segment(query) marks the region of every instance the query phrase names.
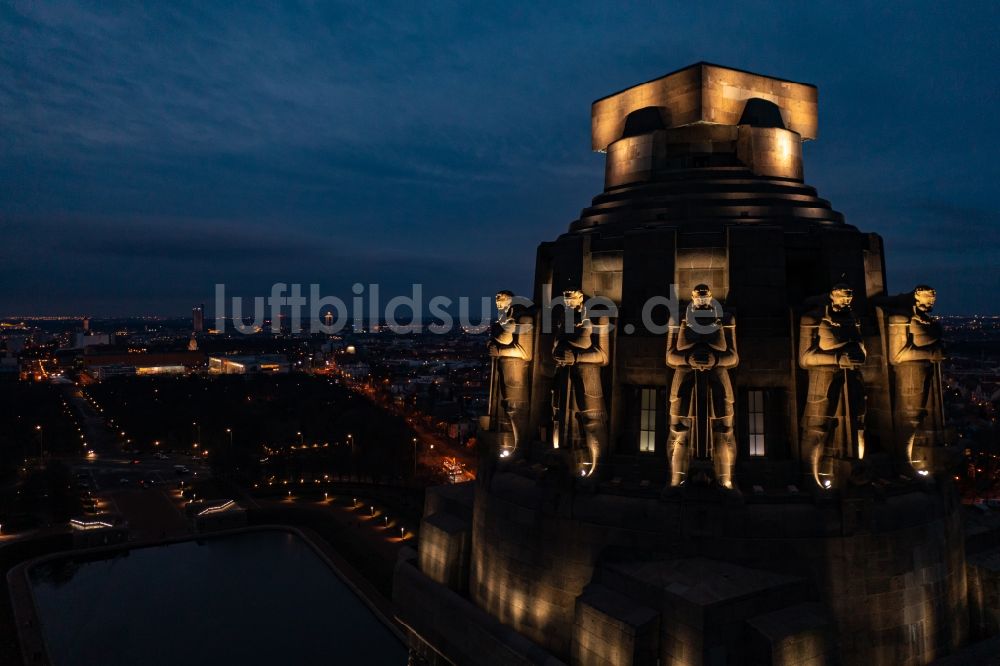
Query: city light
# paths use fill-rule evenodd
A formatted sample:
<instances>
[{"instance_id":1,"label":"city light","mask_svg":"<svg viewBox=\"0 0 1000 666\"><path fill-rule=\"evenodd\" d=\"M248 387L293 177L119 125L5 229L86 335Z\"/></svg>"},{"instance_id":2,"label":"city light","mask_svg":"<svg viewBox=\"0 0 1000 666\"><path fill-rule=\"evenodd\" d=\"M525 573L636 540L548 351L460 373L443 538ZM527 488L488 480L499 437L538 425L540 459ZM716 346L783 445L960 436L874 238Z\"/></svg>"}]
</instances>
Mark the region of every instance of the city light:
<instances>
[{"instance_id":1,"label":"city light","mask_svg":"<svg viewBox=\"0 0 1000 666\"><path fill-rule=\"evenodd\" d=\"M70 519L70 525L75 529L86 531L87 530L92 530L104 528L112 528L113 524L102 521L84 521L77 519Z\"/></svg>"},{"instance_id":2,"label":"city light","mask_svg":"<svg viewBox=\"0 0 1000 666\"><path fill-rule=\"evenodd\" d=\"M200 516L223 512L233 507L236 503L232 500L228 500L228 501L221 505L208 507L199 512L197 515Z\"/></svg>"}]
</instances>

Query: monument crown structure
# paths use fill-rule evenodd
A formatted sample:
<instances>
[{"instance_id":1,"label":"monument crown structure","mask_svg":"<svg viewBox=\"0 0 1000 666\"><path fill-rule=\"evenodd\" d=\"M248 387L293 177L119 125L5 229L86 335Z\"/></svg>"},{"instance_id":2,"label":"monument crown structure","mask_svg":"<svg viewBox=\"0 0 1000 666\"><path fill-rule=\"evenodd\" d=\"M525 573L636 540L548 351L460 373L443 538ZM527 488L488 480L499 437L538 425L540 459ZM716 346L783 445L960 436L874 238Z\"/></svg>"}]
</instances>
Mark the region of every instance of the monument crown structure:
<instances>
[{"instance_id":1,"label":"monument crown structure","mask_svg":"<svg viewBox=\"0 0 1000 666\"><path fill-rule=\"evenodd\" d=\"M510 291L498 293L499 318L488 343L493 364L489 411L481 429L482 459L476 483L428 491L418 555L398 565L395 594L415 659L435 664L810 664L829 663L924 664L961 646L968 633L965 563L958 502L947 473L951 451L943 421L939 364L944 356L929 286L888 298L881 237L849 226L803 179L801 143L817 135L817 88L703 62L596 101L592 109L592 148L606 153L605 188L558 239L539 245L531 305L513 306Z\"/></svg>"},{"instance_id":2,"label":"monument crown structure","mask_svg":"<svg viewBox=\"0 0 1000 666\"><path fill-rule=\"evenodd\" d=\"M817 87L701 62L599 99L592 104L592 150L606 153L609 145L624 136L628 115L643 108L655 108L662 119L664 129L702 123L736 126L741 124L748 100L766 100L778 108L783 127L796 133L804 140L816 139L818 126L818 101Z\"/></svg>"}]
</instances>

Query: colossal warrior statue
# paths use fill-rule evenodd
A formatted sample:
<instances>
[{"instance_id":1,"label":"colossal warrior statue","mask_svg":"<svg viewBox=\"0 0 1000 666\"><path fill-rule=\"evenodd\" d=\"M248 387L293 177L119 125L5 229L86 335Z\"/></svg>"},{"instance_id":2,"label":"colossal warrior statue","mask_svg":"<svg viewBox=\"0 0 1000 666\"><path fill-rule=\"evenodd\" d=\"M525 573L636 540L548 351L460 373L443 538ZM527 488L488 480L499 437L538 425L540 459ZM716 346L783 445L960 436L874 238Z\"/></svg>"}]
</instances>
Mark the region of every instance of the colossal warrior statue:
<instances>
[{"instance_id":1,"label":"colossal warrior statue","mask_svg":"<svg viewBox=\"0 0 1000 666\"><path fill-rule=\"evenodd\" d=\"M716 481L725 488L732 488L732 471L735 460L735 449L733 431L734 395L728 369L738 366L739 359L736 346L735 319L731 314L723 312L707 285L699 284L692 290L692 299L681 322L671 321L667 336L666 364L674 370L669 400L671 487L685 484L691 455L692 434L698 441L700 425L704 427L704 439L711 437L710 443ZM706 414L697 413L699 404L703 404Z\"/></svg>"},{"instance_id":2,"label":"colossal warrior statue","mask_svg":"<svg viewBox=\"0 0 1000 666\"><path fill-rule=\"evenodd\" d=\"M941 428L943 420L940 363L945 359L941 325L931 314L936 301L936 291L931 287L919 284L910 295L904 295L896 299L906 304L891 311L888 318L888 360L893 367L895 381L894 412L899 438L896 451L905 474L909 476L915 471L925 475L929 472L921 461L914 461L914 444L929 446L935 445L933 432Z\"/></svg>"},{"instance_id":3,"label":"colossal warrior statue","mask_svg":"<svg viewBox=\"0 0 1000 666\"><path fill-rule=\"evenodd\" d=\"M607 413L603 392L601 368L608 364L608 355L610 323L603 317L591 319L585 307L585 295L577 289L562 292L566 311L563 330L556 336L552 353L557 368L553 386L553 447L558 448L569 448L573 450L574 472L581 477L592 477L607 446L606 420Z\"/></svg>"},{"instance_id":4,"label":"colossal warrior statue","mask_svg":"<svg viewBox=\"0 0 1000 666\"><path fill-rule=\"evenodd\" d=\"M864 429L866 401L860 368L865 362L867 356L858 322L851 307L854 292L846 283L833 286L825 305L803 315L800 320L799 365L808 371L807 401L803 416L801 445L813 479L821 488L831 488L839 479L835 478L834 467L838 459L861 459L864 455ZM846 451L834 440L838 415L842 415L847 426L845 435Z\"/></svg>"},{"instance_id":5,"label":"colossal warrior statue","mask_svg":"<svg viewBox=\"0 0 1000 666\"><path fill-rule=\"evenodd\" d=\"M533 318L528 307L515 301L514 292L503 290L496 294L495 301L499 318L492 324L487 349L492 362L492 368L489 407L492 418L491 429L502 432L499 454L501 458L510 458L525 440L528 424L530 369L534 342Z\"/></svg>"}]
</instances>

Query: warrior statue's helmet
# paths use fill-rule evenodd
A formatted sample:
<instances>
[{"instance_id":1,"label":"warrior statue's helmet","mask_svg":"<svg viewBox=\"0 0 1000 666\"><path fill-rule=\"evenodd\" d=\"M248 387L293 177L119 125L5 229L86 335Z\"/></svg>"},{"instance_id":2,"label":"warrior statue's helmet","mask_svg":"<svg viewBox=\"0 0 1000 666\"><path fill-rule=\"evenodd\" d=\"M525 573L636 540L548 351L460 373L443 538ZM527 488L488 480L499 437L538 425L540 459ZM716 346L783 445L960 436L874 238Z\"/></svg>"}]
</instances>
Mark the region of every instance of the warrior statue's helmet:
<instances>
[{"instance_id":1,"label":"warrior statue's helmet","mask_svg":"<svg viewBox=\"0 0 1000 666\"><path fill-rule=\"evenodd\" d=\"M853 300L853 289L848 285L844 283L838 283L832 287L829 295L832 306L836 310L849 309Z\"/></svg>"},{"instance_id":2,"label":"warrior statue's helmet","mask_svg":"<svg viewBox=\"0 0 1000 666\"><path fill-rule=\"evenodd\" d=\"M495 296L495 301L498 311L503 312L507 310L511 306L514 296L513 292L508 290L499 290Z\"/></svg>"},{"instance_id":3,"label":"warrior statue's helmet","mask_svg":"<svg viewBox=\"0 0 1000 666\"><path fill-rule=\"evenodd\" d=\"M697 308L706 308L711 307L713 298L711 290L709 286L703 283L695 286L691 291L693 305Z\"/></svg>"},{"instance_id":4,"label":"warrior statue's helmet","mask_svg":"<svg viewBox=\"0 0 1000 666\"><path fill-rule=\"evenodd\" d=\"M915 308L923 312L928 313L932 311L936 301L936 293L935 289L927 285L919 285L914 288L914 302Z\"/></svg>"}]
</instances>

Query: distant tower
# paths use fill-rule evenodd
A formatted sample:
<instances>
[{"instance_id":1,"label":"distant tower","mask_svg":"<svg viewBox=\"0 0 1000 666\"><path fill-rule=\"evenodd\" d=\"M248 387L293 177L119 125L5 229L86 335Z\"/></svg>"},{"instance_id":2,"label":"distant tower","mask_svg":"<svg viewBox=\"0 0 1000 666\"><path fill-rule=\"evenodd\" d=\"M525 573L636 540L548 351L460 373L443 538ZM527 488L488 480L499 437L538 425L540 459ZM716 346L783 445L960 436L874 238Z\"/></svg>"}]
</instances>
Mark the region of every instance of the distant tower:
<instances>
[{"instance_id":1,"label":"distant tower","mask_svg":"<svg viewBox=\"0 0 1000 666\"><path fill-rule=\"evenodd\" d=\"M90 328L90 321L89 317L84 317L82 321L82 327L84 332L89 332Z\"/></svg>"},{"instance_id":2,"label":"distant tower","mask_svg":"<svg viewBox=\"0 0 1000 666\"><path fill-rule=\"evenodd\" d=\"M202 304L193 308L192 312L193 326L193 333L202 333L204 328L204 305Z\"/></svg>"},{"instance_id":3,"label":"distant tower","mask_svg":"<svg viewBox=\"0 0 1000 666\"><path fill-rule=\"evenodd\" d=\"M329 327L333 325L334 318L333 317L333 313L328 311L324 317L324 324Z\"/></svg>"}]
</instances>

